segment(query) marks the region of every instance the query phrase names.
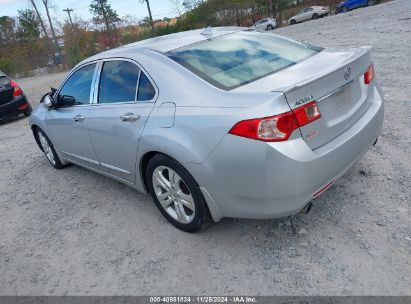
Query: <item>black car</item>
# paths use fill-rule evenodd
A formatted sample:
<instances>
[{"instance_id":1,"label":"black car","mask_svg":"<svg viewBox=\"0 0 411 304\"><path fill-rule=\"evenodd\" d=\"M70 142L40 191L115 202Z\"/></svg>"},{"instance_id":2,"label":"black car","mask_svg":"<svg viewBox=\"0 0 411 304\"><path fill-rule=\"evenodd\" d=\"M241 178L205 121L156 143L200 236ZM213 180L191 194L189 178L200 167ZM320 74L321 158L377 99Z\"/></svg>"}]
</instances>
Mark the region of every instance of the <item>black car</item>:
<instances>
[{"instance_id":1,"label":"black car","mask_svg":"<svg viewBox=\"0 0 411 304\"><path fill-rule=\"evenodd\" d=\"M25 95L17 83L12 80L0 71L0 121L4 119L22 114L28 116L31 114L32 108Z\"/></svg>"}]
</instances>

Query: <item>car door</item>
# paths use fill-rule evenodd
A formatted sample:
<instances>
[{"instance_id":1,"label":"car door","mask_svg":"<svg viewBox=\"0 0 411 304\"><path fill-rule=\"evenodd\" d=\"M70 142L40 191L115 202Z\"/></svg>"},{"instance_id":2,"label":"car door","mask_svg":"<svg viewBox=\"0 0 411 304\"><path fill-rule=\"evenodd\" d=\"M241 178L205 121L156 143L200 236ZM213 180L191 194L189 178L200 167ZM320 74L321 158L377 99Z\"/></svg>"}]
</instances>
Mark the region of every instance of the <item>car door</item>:
<instances>
[{"instance_id":1,"label":"car door","mask_svg":"<svg viewBox=\"0 0 411 304\"><path fill-rule=\"evenodd\" d=\"M304 19L305 9L302 11L293 18L297 21L295 22L302 22Z\"/></svg>"},{"instance_id":2,"label":"car door","mask_svg":"<svg viewBox=\"0 0 411 304\"><path fill-rule=\"evenodd\" d=\"M88 125L91 139L100 163L102 171L131 183L135 182L136 172L136 158L139 139L148 117L153 109L157 93L154 83L140 67L133 60L117 59L101 61L99 79L96 85L98 93L94 98L92 109L89 114L89 121Z\"/></svg>"},{"instance_id":3,"label":"car door","mask_svg":"<svg viewBox=\"0 0 411 304\"><path fill-rule=\"evenodd\" d=\"M71 73L58 91L54 96L60 104L58 108L46 112L46 122L48 126L48 132L52 139L53 143L62 154L63 158L73 162L92 167L97 168L99 163L90 140L88 129L88 117L91 106L91 101L93 97L93 84L96 74L96 63L92 63L81 67ZM67 105L61 104L63 99L70 97L74 103L73 105Z\"/></svg>"},{"instance_id":4,"label":"car door","mask_svg":"<svg viewBox=\"0 0 411 304\"><path fill-rule=\"evenodd\" d=\"M267 19L264 19L260 21L257 27L257 29L261 30L266 28L267 24L268 19L267 21Z\"/></svg>"},{"instance_id":5,"label":"car door","mask_svg":"<svg viewBox=\"0 0 411 304\"><path fill-rule=\"evenodd\" d=\"M308 8L306 8L301 21L303 21L307 20L312 19L312 17L314 9L310 7Z\"/></svg>"}]
</instances>

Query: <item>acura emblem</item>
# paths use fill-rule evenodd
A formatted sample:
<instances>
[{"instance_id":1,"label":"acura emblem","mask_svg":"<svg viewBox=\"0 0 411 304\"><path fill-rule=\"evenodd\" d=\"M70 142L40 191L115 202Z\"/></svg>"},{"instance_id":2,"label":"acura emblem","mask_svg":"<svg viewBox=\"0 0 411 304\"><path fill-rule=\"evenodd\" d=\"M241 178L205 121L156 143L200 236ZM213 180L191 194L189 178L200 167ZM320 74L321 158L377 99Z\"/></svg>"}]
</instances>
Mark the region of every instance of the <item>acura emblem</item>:
<instances>
[{"instance_id":1,"label":"acura emblem","mask_svg":"<svg viewBox=\"0 0 411 304\"><path fill-rule=\"evenodd\" d=\"M351 77L351 71L350 67L347 67L344 73L344 76L346 80L350 79Z\"/></svg>"}]
</instances>

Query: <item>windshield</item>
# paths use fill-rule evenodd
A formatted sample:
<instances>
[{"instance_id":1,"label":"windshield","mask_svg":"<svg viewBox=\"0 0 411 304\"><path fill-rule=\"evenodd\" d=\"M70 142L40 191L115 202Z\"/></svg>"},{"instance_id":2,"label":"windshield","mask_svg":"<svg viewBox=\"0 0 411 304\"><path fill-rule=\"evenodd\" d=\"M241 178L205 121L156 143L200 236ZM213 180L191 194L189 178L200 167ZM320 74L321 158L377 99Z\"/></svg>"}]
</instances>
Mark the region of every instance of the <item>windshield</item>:
<instances>
[{"instance_id":1,"label":"windshield","mask_svg":"<svg viewBox=\"0 0 411 304\"><path fill-rule=\"evenodd\" d=\"M319 52L321 49L298 42L270 34L255 32L239 32L210 39L171 51L165 54L170 58L182 65L202 78L215 86L226 90L230 90L252 82L295 64L300 61Z\"/></svg>"}]
</instances>

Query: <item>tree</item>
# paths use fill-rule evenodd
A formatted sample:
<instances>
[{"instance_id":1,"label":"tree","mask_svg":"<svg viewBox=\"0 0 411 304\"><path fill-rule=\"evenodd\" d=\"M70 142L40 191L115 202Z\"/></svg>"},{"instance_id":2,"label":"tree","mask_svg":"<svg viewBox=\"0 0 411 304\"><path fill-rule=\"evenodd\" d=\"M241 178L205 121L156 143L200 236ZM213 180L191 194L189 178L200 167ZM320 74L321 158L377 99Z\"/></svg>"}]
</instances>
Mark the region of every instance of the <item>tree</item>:
<instances>
[{"instance_id":1,"label":"tree","mask_svg":"<svg viewBox=\"0 0 411 304\"><path fill-rule=\"evenodd\" d=\"M91 4L90 5L90 11L93 15L93 20L95 24L100 25L98 24L103 24L106 30L106 31L110 31L111 29L115 28L115 23L119 21L118 15L117 15L116 11L112 9L110 3L109 5L108 0L93 0Z\"/></svg>"},{"instance_id":2,"label":"tree","mask_svg":"<svg viewBox=\"0 0 411 304\"><path fill-rule=\"evenodd\" d=\"M117 14L115 10L113 10L107 0L93 0L90 6L90 11L93 15L93 20L95 24L99 25L103 25L107 34L108 34L110 43L112 47L118 44L118 40L114 37L114 33L116 30L116 23L120 21Z\"/></svg>"},{"instance_id":3,"label":"tree","mask_svg":"<svg viewBox=\"0 0 411 304\"><path fill-rule=\"evenodd\" d=\"M12 18L8 16L3 16L1 17L0 18L0 44L4 42L13 41L15 38L15 20Z\"/></svg>"},{"instance_id":4,"label":"tree","mask_svg":"<svg viewBox=\"0 0 411 304\"><path fill-rule=\"evenodd\" d=\"M141 4L142 3L146 2L147 8L149 15L149 19L151 28L153 33L154 33L154 24L151 11L149 0L140 0Z\"/></svg>"},{"instance_id":5,"label":"tree","mask_svg":"<svg viewBox=\"0 0 411 304\"><path fill-rule=\"evenodd\" d=\"M283 10L287 7L288 3L288 1L286 0L272 0L272 13L274 18L278 16L278 20L279 24L282 24L282 14Z\"/></svg>"},{"instance_id":6,"label":"tree","mask_svg":"<svg viewBox=\"0 0 411 304\"><path fill-rule=\"evenodd\" d=\"M184 0L182 4L184 8L188 11L191 11L200 5L200 4L204 2L201 0Z\"/></svg>"},{"instance_id":7,"label":"tree","mask_svg":"<svg viewBox=\"0 0 411 304\"><path fill-rule=\"evenodd\" d=\"M174 7L175 11L179 16L181 19L181 5L180 0L170 0L172 6Z\"/></svg>"},{"instance_id":8,"label":"tree","mask_svg":"<svg viewBox=\"0 0 411 304\"><path fill-rule=\"evenodd\" d=\"M96 53L95 44L96 40L93 32L88 30L87 23L75 17L73 22L66 22L63 27L63 31L65 39L64 49L66 54L65 61L69 66L73 66L82 60Z\"/></svg>"},{"instance_id":9,"label":"tree","mask_svg":"<svg viewBox=\"0 0 411 304\"><path fill-rule=\"evenodd\" d=\"M17 35L20 40L25 42L34 41L40 37L40 28L39 30L40 23L35 12L29 9L23 10L18 10L18 28Z\"/></svg>"}]
</instances>

